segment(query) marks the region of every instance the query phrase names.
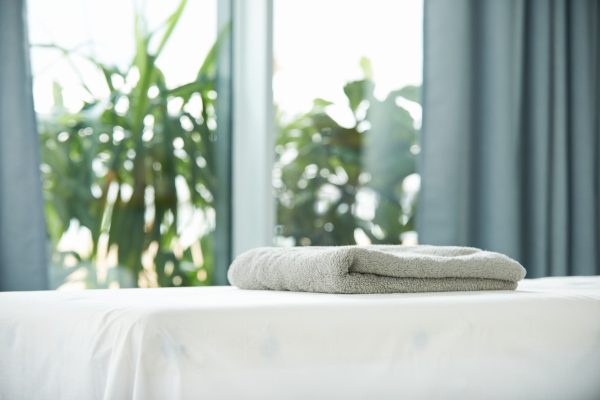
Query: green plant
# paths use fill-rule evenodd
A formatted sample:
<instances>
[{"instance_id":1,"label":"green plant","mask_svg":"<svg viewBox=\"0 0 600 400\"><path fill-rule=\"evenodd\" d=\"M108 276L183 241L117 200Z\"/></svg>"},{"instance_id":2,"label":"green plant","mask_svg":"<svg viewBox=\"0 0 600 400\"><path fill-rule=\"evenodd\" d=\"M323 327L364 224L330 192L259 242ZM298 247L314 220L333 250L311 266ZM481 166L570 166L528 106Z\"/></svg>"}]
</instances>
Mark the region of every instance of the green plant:
<instances>
[{"instance_id":1,"label":"green plant","mask_svg":"<svg viewBox=\"0 0 600 400\"><path fill-rule=\"evenodd\" d=\"M75 257L77 263L60 271L65 275L87 265L116 264L117 268L109 271L128 271L134 285L159 286L210 284L213 264L212 248L216 186L215 170L216 124L216 60L219 43L226 32L222 33L200 67L195 80L176 88L167 87L163 73L156 64L181 16L186 4L183 0L159 29L150 32L141 12L137 12L135 20L135 55L130 66L124 70L86 57L102 74L109 96L98 97L88 89L91 98L78 112L70 112L63 106L61 86L55 85L55 109L50 116L41 116L39 121L46 214L50 236L55 247L72 224L87 228L91 237L91 247L88 252L56 255L58 263L66 257ZM203 227L194 239L183 242L181 213L187 213L187 222L193 214ZM82 55L50 45L69 58Z\"/></svg>"},{"instance_id":2,"label":"green plant","mask_svg":"<svg viewBox=\"0 0 600 400\"><path fill-rule=\"evenodd\" d=\"M293 239L294 243L305 245L342 245L355 243L355 231L360 230L374 243L399 243L403 232L414 230L415 197L407 196L403 187L404 179L415 172L418 131L411 115L402 105L400 99L418 103L419 87L409 86L391 92L382 101L375 97L369 60L361 59L364 78L347 83L344 87L347 103L354 120L351 127L342 126L327 113L332 102L317 98L311 110L287 123L280 122L276 147L275 184L277 206L278 236ZM373 198L372 207L359 204L361 196ZM361 209L375 208L374 214L362 213Z\"/></svg>"}]
</instances>

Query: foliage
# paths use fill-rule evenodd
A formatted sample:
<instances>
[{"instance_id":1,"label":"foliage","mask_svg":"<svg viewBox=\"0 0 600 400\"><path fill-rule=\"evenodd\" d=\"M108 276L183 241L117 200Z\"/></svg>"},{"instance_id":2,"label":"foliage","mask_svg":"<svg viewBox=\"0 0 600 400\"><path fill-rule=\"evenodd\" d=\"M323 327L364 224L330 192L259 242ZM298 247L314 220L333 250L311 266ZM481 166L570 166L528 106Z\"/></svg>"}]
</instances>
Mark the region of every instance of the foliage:
<instances>
[{"instance_id":1,"label":"foliage","mask_svg":"<svg viewBox=\"0 0 600 400\"><path fill-rule=\"evenodd\" d=\"M216 186L216 55L223 32L200 67L195 80L176 88L167 87L163 73L156 64L184 9L187 0L183 0L159 30L149 32L142 15L138 13L135 23L135 57L125 70L87 57L103 77L108 96L98 96L87 89L90 98L77 113L63 107L61 86L55 85L55 107L51 115L41 116L39 120L46 215L53 248L58 248L70 230L78 227L88 230L90 238L89 249L56 253L55 260L62 281L69 273L86 272L87 286L100 287L117 280L122 285L162 286L210 284L213 265L212 248ZM344 85L347 111L353 116L352 126L342 126L328 113L331 107L340 106L317 98L311 110L285 123L279 114L274 184L277 201L278 236L293 239L295 244L334 245L354 243L356 231L362 231L374 243L397 243L403 232L414 230L414 199L402 187L406 177L415 173L415 149L418 133L411 115L401 101L418 102L418 88L411 86L391 92L382 100L375 97L369 62L362 59L364 78ZM204 227L192 241L183 234L191 215ZM82 57L79 53L48 45L68 57ZM365 206L363 198L373 198L373 204ZM107 276L99 277L100 266L104 266Z\"/></svg>"},{"instance_id":2,"label":"foliage","mask_svg":"<svg viewBox=\"0 0 600 400\"><path fill-rule=\"evenodd\" d=\"M69 112L62 104L61 87L55 86L55 108L53 114L39 119L42 156L42 169L46 202L45 208L50 236L55 247L72 224L89 229L92 248L87 252L70 253L79 262L70 269L65 269L65 274L85 265L116 262L118 271L126 270L133 274L133 284L156 286L210 284L212 271L212 223L214 219L216 146L216 56L219 38L201 65L195 80L176 88L167 87L163 73L156 64L184 9L187 0L183 0L159 29L150 32L141 13L137 13L135 21L135 55L130 66L124 70L87 58L102 74L109 96L98 97L88 90L91 99L77 112ZM195 215L206 228L193 240L185 242L182 223L190 220L190 215ZM78 55L52 45L68 57ZM180 218L184 211L188 218Z\"/></svg>"},{"instance_id":3,"label":"foliage","mask_svg":"<svg viewBox=\"0 0 600 400\"><path fill-rule=\"evenodd\" d=\"M318 98L310 111L295 118L287 124L280 123L276 147L276 162L274 176L277 204L278 236L293 239L295 244L310 245L342 245L355 243L355 230L362 230L372 243L399 243L403 232L414 230L415 197L407 194L403 188L404 179L415 172L418 129L410 113L403 107L400 99L418 103L419 88L408 86L390 93L382 100L375 97L370 64L364 57L361 62L365 78L347 83L344 88L348 108L353 117L353 125L348 127L340 125L328 112L331 102ZM360 200L374 198L374 204L368 205Z\"/></svg>"}]
</instances>

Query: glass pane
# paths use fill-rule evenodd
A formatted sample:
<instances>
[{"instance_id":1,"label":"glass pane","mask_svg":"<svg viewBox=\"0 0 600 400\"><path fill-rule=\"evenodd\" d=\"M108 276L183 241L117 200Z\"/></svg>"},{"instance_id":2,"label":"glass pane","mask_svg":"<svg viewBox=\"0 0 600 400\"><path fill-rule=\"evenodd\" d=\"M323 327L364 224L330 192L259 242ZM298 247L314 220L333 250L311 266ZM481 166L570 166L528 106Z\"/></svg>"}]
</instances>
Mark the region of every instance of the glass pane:
<instances>
[{"instance_id":1,"label":"glass pane","mask_svg":"<svg viewBox=\"0 0 600 400\"><path fill-rule=\"evenodd\" d=\"M384 0L319 0L290 1L276 0L274 4L274 71L273 86L276 109L277 140L273 182L277 203L276 243L283 245L331 245L381 243L416 243L414 220L420 181L416 169L416 158L420 150L418 138L421 115L419 100L422 60L422 0L396 2Z\"/></svg>"},{"instance_id":2,"label":"glass pane","mask_svg":"<svg viewBox=\"0 0 600 400\"><path fill-rule=\"evenodd\" d=\"M218 188L216 165L217 153L217 114L223 111L217 107L217 47L228 34L226 25L219 29L216 0L186 2L94 0L29 0L29 18L35 104L39 125L46 216L50 241L52 245L51 281L52 287L148 287L210 284L214 268L213 239L216 221L214 203Z\"/></svg>"}]
</instances>

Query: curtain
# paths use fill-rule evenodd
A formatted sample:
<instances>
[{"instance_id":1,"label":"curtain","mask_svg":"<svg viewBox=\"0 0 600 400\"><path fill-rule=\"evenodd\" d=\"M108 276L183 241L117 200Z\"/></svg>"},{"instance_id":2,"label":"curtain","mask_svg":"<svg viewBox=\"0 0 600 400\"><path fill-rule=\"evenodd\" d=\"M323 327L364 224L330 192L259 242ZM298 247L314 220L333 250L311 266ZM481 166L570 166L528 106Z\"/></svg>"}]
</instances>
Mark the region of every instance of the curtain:
<instances>
[{"instance_id":1,"label":"curtain","mask_svg":"<svg viewBox=\"0 0 600 400\"><path fill-rule=\"evenodd\" d=\"M1 0L0 5L0 291L13 290L32 290L47 288L46 255L46 235L39 170L39 152L32 96L24 0Z\"/></svg>"},{"instance_id":2,"label":"curtain","mask_svg":"<svg viewBox=\"0 0 600 400\"><path fill-rule=\"evenodd\" d=\"M593 0L568 1L425 0L423 117L421 165L422 187L418 220L419 240L424 243L470 245L506 253L522 262L531 277L554 275L583 275L600 274L600 59L600 2Z\"/></svg>"}]
</instances>

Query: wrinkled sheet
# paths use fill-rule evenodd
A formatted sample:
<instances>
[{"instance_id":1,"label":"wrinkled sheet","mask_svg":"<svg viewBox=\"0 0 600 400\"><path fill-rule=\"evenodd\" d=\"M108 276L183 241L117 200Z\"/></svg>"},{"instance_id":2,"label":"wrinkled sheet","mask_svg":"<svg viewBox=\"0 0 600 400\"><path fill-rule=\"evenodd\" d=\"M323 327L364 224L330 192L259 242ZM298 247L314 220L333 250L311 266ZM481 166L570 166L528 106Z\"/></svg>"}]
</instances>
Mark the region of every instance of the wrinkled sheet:
<instances>
[{"instance_id":1,"label":"wrinkled sheet","mask_svg":"<svg viewBox=\"0 0 600 400\"><path fill-rule=\"evenodd\" d=\"M264 291L245 291L232 287L29 292L0 293L0 399L327 399L479 399L600 399L600 276L524 280L516 291L359 295L343 295Z\"/></svg>"}]
</instances>

